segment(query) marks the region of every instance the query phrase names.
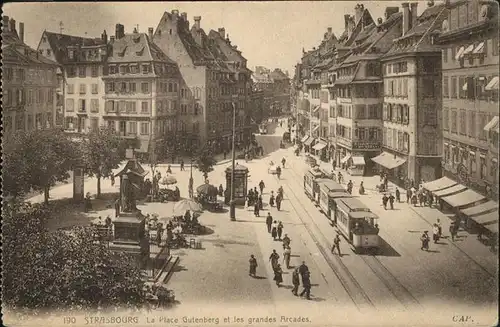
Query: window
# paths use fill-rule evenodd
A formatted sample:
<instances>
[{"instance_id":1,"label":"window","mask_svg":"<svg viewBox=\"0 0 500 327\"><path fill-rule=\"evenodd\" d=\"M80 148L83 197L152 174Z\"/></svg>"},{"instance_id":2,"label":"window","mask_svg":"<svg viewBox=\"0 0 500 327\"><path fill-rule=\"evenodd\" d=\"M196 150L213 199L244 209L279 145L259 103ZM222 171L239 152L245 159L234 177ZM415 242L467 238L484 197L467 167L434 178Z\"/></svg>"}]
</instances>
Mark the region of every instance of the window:
<instances>
[{"instance_id":1,"label":"window","mask_svg":"<svg viewBox=\"0 0 500 327\"><path fill-rule=\"evenodd\" d=\"M498 172L498 162L494 159L492 159L490 163L491 165L490 172L490 176L493 180L493 182L496 182L496 180ZM498 52L497 53L498 55Z\"/></svg>"},{"instance_id":2,"label":"window","mask_svg":"<svg viewBox=\"0 0 500 327\"><path fill-rule=\"evenodd\" d=\"M485 157L484 155L480 155L480 177L481 179L485 179L486 175L486 170L487 170Z\"/></svg>"},{"instance_id":3,"label":"window","mask_svg":"<svg viewBox=\"0 0 500 327\"><path fill-rule=\"evenodd\" d=\"M95 65L92 65L91 68L91 76L94 77L98 77L99 73L99 66Z\"/></svg>"},{"instance_id":4,"label":"window","mask_svg":"<svg viewBox=\"0 0 500 327\"><path fill-rule=\"evenodd\" d=\"M149 83L141 83L141 89L142 93L149 93Z\"/></svg>"},{"instance_id":5,"label":"window","mask_svg":"<svg viewBox=\"0 0 500 327\"><path fill-rule=\"evenodd\" d=\"M443 97L448 98L449 96L449 77L447 76L443 76Z\"/></svg>"},{"instance_id":6,"label":"window","mask_svg":"<svg viewBox=\"0 0 500 327\"><path fill-rule=\"evenodd\" d=\"M80 66L78 72L79 70L79 77L84 78L86 77L86 67L84 66Z\"/></svg>"},{"instance_id":7,"label":"window","mask_svg":"<svg viewBox=\"0 0 500 327\"><path fill-rule=\"evenodd\" d=\"M67 68L67 77L70 78L76 77L76 67L72 66L71 66Z\"/></svg>"},{"instance_id":8,"label":"window","mask_svg":"<svg viewBox=\"0 0 500 327\"><path fill-rule=\"evenodd\" d=\"M116 101L118 108L117 106L117 110L121 113L126 113L127 111L127 102L125 101L118 101L117 103Z\"/></svg>"},{"instance_id":9,"label":"window","mask_svg":"<svg viewBox=\"0 0 500 327\"><path fill-rule=\"evenodd\" d=\"M488 115L485 113L479 113L480 121L480 126L479 124L480 130L480 134L479 136L480 140L486 140L487 138L487 133L488 132L484 131L484 127L487 125L488 121Z\"/></svg>"},{"instance_id":10,"label":"window","mask_svg":"<svg viewBox=\"0 0 500 327\"><path fill-rule=\"evenodd\" d=\"M67 94L74 94L74 84L68 84L67 87Z\"/></svg>"},{"instance_id":11,"label":"window","mask_svg":"<svg viewBox=\"0 0 500 327\"><path fill-rule=\"evenodd\" d=\"M95 117L91 117L90 120L90 124L91 130L96 131L99 129L99 118Z\"/></svg>"},{"instance_id":12,"label":"window","mask_svg":"<svg viewBox=\"0 0 500 327\"><path fill-rule=\"evenodd\" d=\"M72 50L68 50L68 55L69 59L74 59L74 52L76 51Z\"/></svg>"},{"instance_id":13,"label":"window","mask_svg":"<svg viewBox=\"0 0 500 327\"><path fill-rule=\"evenodd\" d=\"M126 134L137 134L137 122L133 121L129 122L128 123L128 133Z\"/></svg>"},{"instance_id":14,"label":"window","mask_svg":"<svg viewBox=\"0 0 500 327\"><path fill-rule=\"evenodd\" d=\"M143 101L142 103L141 101L141 113L147 113L149 112L149 108L148 103L147 101Z\"/></svg>"},{"instance_id":15,"label":"window","mask_svg":"<svg viewBox=\"0 0 500 327\"><path fill-rule=\"evenodd\" d=\"M132 92L136 92L136 83L134 82L130 82L129 85L129 91Z\"/></svg>"},{"instance_id":16,"label":"window","mask_svg":"<svg viewBox=\"0 0 500 327\"><path fill-rule=\"evenodd\" d=\"M499 54L499 49L498 38L494 38L490 41L492 41L492 55L494 56L498 56Z\"/></svg>"},{"instance_id":17,"label":"window","mask_svg":"<svg viewBox=\"0 0 500 327\"><path fill-rule=\"evenodd\" d=\"M117 72L117 67L114 65L110 65L109 68L109 74L116 74Z\"/></svg>"},{"instance_id":18,"label":"window","mask_svg":"<svg viewBox=\"0 0 500 327\"><path fill-rule=\"evenodd\" d=\"M459 98L464 99L467 97L467 91L466 82L467 80L465 76L460 76L458 79L458 83L459 91L458 89L459 94Z\"/></svg>"},{"instance_id":19,"label":"window","mask_svg":"<svg viewBox=\"0 0 500 327\"><path fill-rule=\"evenodd\" d=\"M79 87L79 94L83 95L86 94L86 84L80 84Z\"/></svg>"},{"instance_id":20,"label":"window","mask_svg":"<svg viewBox=\"0 0 500 327\"><path fill-rule=\"evenodd\" d=\"M129 66L127 65L122 65L119 67L120 71L121 74L125 74L129 73L130 69L129 71Z\"/></svg>"},{"instance_id":21,"label":"window","mask_svg":"<svg viewBox=\"0 0 500 327\"><path fill-rule=\"evenodd\" d=\"M66 108L65 108L67 112L73 112L74 110L74 99L66 99Z\"/></svg>"},{"instance_id":22,"label":"window","mask_svg":"<svg viewBox=\"0 0 500 327\"><path fill-rule=\"evenodd\" d=\"M137 113L136 104L136 102L134 101L128 101L130 102L126 102L126 112L129 113Z\"/></svg>"},{"instance_id":23,"label":"window","mask_svg":"<svg viewBox=\"0 0 500 327\"><path fill-rule=\"evenodd\" d=\"M110 82L106 83L106 92L115 92L115 83L113 82Z\"/></svg>"},{"instance_id":24,"label":"window","mask_svg":"<svg viewBox=\"0 0 500 327\"><path fill-rule=\"evenodd\" d=\"M149 133L149 122L141 122L140 127L140 134L143 135L148 135Z\"/></svg>"},{"instance_id":25,"label":"window","mask_svg":"<svg viewBox=\"0 0 500 327\"><path fill-rule=\"evenodd\" d=\"M173 92L178 92L178 84L177 83L173 83Z\"/></svg>"},{"instance_id":26,"label":"window","mask_svg":"<svg viewBox=\"0 0 500 327\"><path fill-rule=\"evenodd\" d=\"M105 105L105 109L107 113L111 112L115 112L116 110L114 109L116 109L114 105L114 101L110 100L109 100L107 101L106 101Z\"/></svg>"},{"instance_id":27,"label":"window","mask_svg":"<svg viewBox=\"0 0 500 327\"><path fill-rule=\"evenodd\" d=\"M90 107L90 111L93 113L98 113L99 111L99 100L97 99L91 99Z\"/></svg>"},{"instance_id":28,"label":"window","mask_svg":"<svg viewBox=\"0 0 500 327\"><path fill-rule=\"evenodd\" d=\"M457 77L453 76L451 78L451 98L458 98L457 85Z\"/></svg>"},{"instance_id":29,"label":"window","mask_svg":"<svg viewBox=\"0 0 500 327\"><path fill-rule=\"evenodd\" d=\"M457 110L452 108L451 111L451 132L453 133L457 133Z\"/></svg>"},{"instance_id":30,"label":"window","mask_svg":"<svg viewBox=\"0 0 500 327\"><path fill-rule=\"evenodd\" d=\"M73 129L74 127L73 117L66 117L65 122L65 128L68 129Z\"/></svg>"},{"instance_id":31,"label":"window","mask_svg":"<svg viewBox=\"0 0 500 327\"><path fill-rule=\"evenodd\" d=\"M459 131L461 135L466 135L467 131L466 130L466 111L465 109L461 109L460 112L460 131Z\"/></svg>"},{"instance_id":32,"label":"window","mask_svg":"<svg viewBox=\"0 0 500 327\"><path fill-rule=\"evenodd\" d=\"M98 94L98 84L92 84L91 87L91 93L94 94Z\"/></svg>"},{"instance_id":33,"label":"window","mask_svg":"<svg viewBox=\"0 0 500 327\"><path fill-rule=\"evenodd\" d=\"M85 112L86 110L86 100L84 99L79 99L79 105L78 110L81 112Z\"/></svg>"},{"instance_id":34,"label":"window","mask_svg":"<svg viewBox=\"0 0 500 327\"><path fill-rule=\"evenodd\" d=\"M443 48L442 53L443 62L446 63L448 62L448 49L444 49Z\"/></svg>"},{"instance_id":35,"label":"window","mask_svg":"<svg viewBox=\"0 0 500 327\"><path fill-rule=\"evenodd\" d=\"M470 111L469 112L469 120L468 125L469 123L468 130L468 136L472 138L476 138L476 112L472 110Z\"/></svg>"},{"instance_id":36,"label":"window","mask_svg":"<svg viewBox=\"0 0 500 327\"><path fill-rule=\"evenodd\" d=\"M126 92L127 90L128 83L124 82L122 82L118 85L120 85L120 92Z\"/></svg>"},{"instance_id":37,"label":"window","mask_svg":"<svg viewBox=\"0 0 500 327\"><path fill-rule=\"evenodd\" d=\"M142 68L142 72L143 74L147 74L150 73L150 65L148 64L144 65L143 63Z\"/></svg>"},{"instance_id":38,"label":"window","mask_svg":"<svg viewBox=\"0 0 500 327\"><path fill-rule=\"evenodd\" d=\"M445 107L443 109L443 130L448 131L449 129L449 108Z\"/></svg>"}]
</instances>

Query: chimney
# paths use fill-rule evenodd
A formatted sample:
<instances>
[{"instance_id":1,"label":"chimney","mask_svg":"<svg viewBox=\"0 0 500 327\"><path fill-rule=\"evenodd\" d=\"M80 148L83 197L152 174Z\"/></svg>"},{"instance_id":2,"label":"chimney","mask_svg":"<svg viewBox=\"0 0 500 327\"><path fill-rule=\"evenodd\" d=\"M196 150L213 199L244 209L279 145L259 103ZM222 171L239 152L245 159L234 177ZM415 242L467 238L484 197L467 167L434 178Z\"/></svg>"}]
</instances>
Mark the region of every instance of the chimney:
<instances>
[{"instance_id":1,"label":"chimney","mask_svg":"<svg viewBox=\"0 0 500 327\"><path fill-rule=\"evenodd\" d=\"M193 18L195 22L194 25L194 26L196 29L200 29L201 27L200 23L201 19L201 16L194 16Z\"/></svg>"},{"instance_id":2,"label":"chimney","mask_svg":"<svg viewBox=\"0 0 500 327\"><path fill-rule=\"evenodd\" d=\"M121 27L120 27L121 25L120 24L116 24L115 29L115 36L116 40L120 39L121 31Z\"/></svg>"},{"instance_id":3,"label":"chimney","mask_svg":"<svg viewBox=\"0 0 500 327\"><path fill-rule=\"evenodd\" d=\"M355 8L355 21L356 25L361 19L364 11L364 5L362 4L357 4Z\"/></svg>"},{"instance_id":4,"label":"chimney","mask_svg":"<svg viewBox=\"0 0 500 327\"><path fill-rule=\"evenodd\" d=\"M225 28L221 27L223 28L218 28L218 32L223 39L225 38Z\"/></svg>"},{"instance_id":5,"label":"chimney","mask_svg":"<svg viewBox=\"0 0 500 327\"><path fill-rule=\"evenodd\" d=\"M133 33L136 34L138 33L138 31L136 27L134 27Z\"/></svg>"},{"instance_id":6,"label":"chimney","mask_svg":"<svg viewBox=\"0 0 500 327\"><path fill-rule=\"evenodd\" d=\"M416 2L410 4L411 11L410 12L411 17L410 24L411 24L410 28L412 28L417 25L418 13L417 9L418 3Z\"/></svg>"},{"instance_id":7,"label":"chimney","mask_svg":"<svg viewBox=\"0 0 500 327\"><path fill-rule=\"evenodd\" d=\"M402 34L403 36L407 34L410 28L411 15L410 14L409 3L402 3L403 13L403 23Z\"/></svg>"},{"instance_id":8,"label":"chimney","mask_svg":"<svg viewBox=\"0 0 500 327\"><path fill-rule=\"evenodd\" d=\"M386 7L384 16L386 20L394 14L399 12L399 7Z\"/></svg>"},{"instance_id":9,"label":"chimney","mask_svg":"<svg viewBox=\"0 0 500 327\"><path fill-rule=\"evenodd\" d=\"M22 43L23 42L24 44L24 23L20 22L19 25L19 37Z\"/></svg>"},{"instance_id":10,"label":"chimney","mask_svg":"<svg viewBox=\"0 0 500 327\"><path fill-rule=\"evenodd\" d=\"M226 42L229 44L231 44L229 37L229 34L227 34L226 38Z\"/></svg>"},{"instance_id":11,"label":"chimney","mask_svg":"<svg viewBox=\"0 0 500 327\"><path fill-rule=\"evenodd\" d=\"M349 24L350 16L351 15L346 14L347 15L344 15L345 26L345 30L347 33Z\"/></svg>"},{"instance_id":12,"label":"chimney","mask_svg":"<svg viewBox=\"0 0 500 327\"><path fill-rule=\"evenodd\" d=\"M10 32L16 32L16 22L15 20L11 18L9 22L9 28Z\"/></svg>"},{"instance_id":13,"label":"chimney","mask_svg":"<svg viewBox=\"0 0 500 327\"><path fill-rule=\"evenodd\" d=\"M179 11L176 9L175 9L171 11L172 15L176 16L177 18L179 15Z\"/></svg>"},{"instance_id":14,"label":"chimney","mask_svg":"<svg viewBox=\"0 0 500 327\"><path fill-rule=\"evenodd\" d=\"M115 36L110 36L110 43L114 43L115 40Z\"/></svg>"},{"instance_id":15,"label":"chimney","mask_svg":"<svg viewBox=\"0 0 500 327\"><path fill-rule=\"evenodd\" d=\"M328 34L331 35L332 33L332 27L328 27L327 30Z\"/></svg>"},{"instance_id":16,"label":"chimney","mask_svg":"<svg viewBox=\"0 0 500 327\"><path fill-rule=\"evenodd\" d=\"M149 27L148 30L148 35L150 39L153 39L154 29L155 28Z\"/></svg>"},{"instance_id":17,"label":"chimney","mask_svg":"<svg viewBox=\"0 0 500 327\"><path fill-rule=\"evenodd\" d=\"M2 19L2 31L7 32L9 31L9 17L7 16L3 16Z\"/></svg>"},{"instance_id":18,"label":"chimney","mask_svg":"<svg viewBox=\"0 0 500 327\"><path fill-rule=\"evenodd\" d=\"M187 21L187 14L188 13L184 12L182 13L181 14L181 18L185 21Z\"/></svg>"},{"instance_id":19,"label":"chimney","mask_svg":"<svg viewBox=\"0 0 500 327\"><path fill-rule=\"evenodd\" d=\"M107 33L106 30L104 30L101 36L102 41L106 44L108 43Z\"/></svg>"}]
</instances>

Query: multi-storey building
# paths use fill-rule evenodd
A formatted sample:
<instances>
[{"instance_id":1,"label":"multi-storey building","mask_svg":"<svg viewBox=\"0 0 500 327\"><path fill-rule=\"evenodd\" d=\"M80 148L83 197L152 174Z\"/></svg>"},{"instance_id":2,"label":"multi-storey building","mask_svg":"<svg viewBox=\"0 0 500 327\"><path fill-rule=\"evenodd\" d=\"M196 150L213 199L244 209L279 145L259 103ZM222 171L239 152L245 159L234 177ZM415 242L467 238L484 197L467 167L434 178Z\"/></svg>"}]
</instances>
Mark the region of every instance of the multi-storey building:
<instances>
[{"instance_id":1,"label":"multi-storey building","mask_svg":"<svg viewBox=\"0 0 500 327\"><path fill-rule=\"evenodd\" d=\"M260 66L256 66L251 78L253 83L254 89L262 92L263 96L263 113L260 120L266 120L270 117L274 115L273 109L274 103L274 92L273 94L274 86L274 82L270 76L270 70L264 67Z\"/></svg>"},{"instance_id":2,"label":"multi-storey building","mask_svg":"<svg viewBox=\"0 0 500 327\"><path fill-rule=\"evenodd\" d=\"M273 104L273 114L278 116L284 113L290 113L290 79L287 74L280 69L276 68L269 75L273 82L273 95L274 99Z\"/></svg>"},{"instance_id":3,"label":"multi-storey building","mask_svg":"<svg viewBox=\"0 0 500 327\"><path fill-rule=\"evenodd\" d=\"M447 1L446 5L449 10L448 17L443 21L440 35L436 37L436 41L442 48L442 92L443 110L442 114L443 128L443 161L444 175L457 181L466 186L496 199L498 195L498 93L499 85L498 4L487 1Z\"/></svg>"},{"instance_id":4,"label":"multi-storey building","mask_svg":"<svg viewBox=\"0 0 500 327\"><path fill-rule=\"evenodd\" d=\"M6 16L2 16L2 62L3 66L2 83L2 111L3 133L6 138L15 131L27 131L52 127L62 125L62 117L56 111L57 63L42 56L35 50L24 44L24 23L19 23L19 34L16 28L16 21Z\"/></svg>"},{"instance_id":5,"label":"multi-storey building","mask_svg":"<svg viewBox=\"0 0 500 327\"><path fill-rule=\"evenodd\" d=\"M417 11L417 4L402 3L403 17L402 35L394 40L393 46L386 55L382 57L384 82L383 134L382 154L373 160L389 172L389 177L402 186L406 180L418 182L422 180L430 181L440 177L441 173L441 156L442 150L441 141L441 50L434 42L435 30L440 29L443 21L447 16L447 11L444 5L435 5L429 1L428 6L418 18Z\"/></svg>"},{"instance_id":6,"label":"multi-storey building","mask_svg":"<svg viewBox=\"0 0 500 327\"><path fill-rule=\"evenodd\" d=\"M336 74L335 87L337 98L337 129L336 133L337 151L337 161L349 167L353 166L364 167L365 171L370 171L373 166L372 158L378 155L381 149L382 137L382 120L383 84L380 58L392 47L392 40L401 35L402 14L398 12L398 7L387 7L385 13L385 20L381 19L375 24L365 9L356 7L356 13L362 9L362 13L356 14L356 18L354 31L358 31L357 35L351 34L343 46L349 46L348 55L342 62L338 62L334 69ZM340 48L338 53L340 57L344 49Z\"/></svg>"},{"instance_id":7,"label":"multi-storey building","mask_svg":"<svg viewBox=\"0 0 500 327\"><path fill-rule=\"evenodd\" d=\"M102 123L102 116L104 105L104 85L102 78L104 71L104 66L108 53L107 36L105 31L100 38L86 38L44 31L38 46L40 54L59 63L62 67L60 83L58 90L58 100L63 102L64 126L65 131L72 133L85 133ZM91 120L94 125L90 125Z\"/></svg>"},{"instance_id":8,"label":"multi-storey building","mask_svg":"<svg viewBox=\"0 0 500 327\"><path fill-rule=\"evenodd\" d=\"M183 81L188 87L189 96L193 98L192 103L186 103L186 114L181 114L180 120L193 123L198 123L199 128L195 133L194 129L192 134L198 136L197 142L201 144L209 143L216 151L223 151L223 138L231 122L228 117L232 111L232 103L239 100L237 76L224 62L223 57L216 58L211 50L218 43L209 39L207 35L201 27L201 16L194 16L194 24L190 30L186 12L179 14L179 10L164 13L154 33L154 41L165 54L177 63L182 76ZM246 69L246 60L241 60L236 70ZM245 140L239 140L242 134L237 133L238 140L244 144ZM221 49L217 53L223 53Z\"/></svg>"},{"instance_id":9,"label":"multi-storey building","mask_svg":"<svg viewBox=\"0 0 500 327\"><path fill-rule=\"evenodd\" d=\"M252 114L252 118L257 124L261 123L264 116L264 92L254 86L253 87L251 98Z\"/></svg>"},{"instance_id":10,"label":"multi-storey building","mask_svg":"<svg viewBox=\"0 0 500 327\"><path fill-rule=\"evenodd\" d=\"M160 158L165 151L159 148L161 143L156 141L162 138L175 137L190 128L182 122L177 122L178 113L182 112L186 109L181 101L185 99L186 92L185 85L181 83L180 73L176 64L161 51L152 41L152 29L148 30L150 34L134 32L130 34L125 34L123 25L117 24L115 38L109 43L110 51L107 60L103 80L105 84L105 92L104 97L105 105L101 113L106 125L117 132L121 137L140 140L139 153L148 153L153 145ZM90 117L90 126L95 129L99 124L98 117Z\"/></svg>"}]
</instances>

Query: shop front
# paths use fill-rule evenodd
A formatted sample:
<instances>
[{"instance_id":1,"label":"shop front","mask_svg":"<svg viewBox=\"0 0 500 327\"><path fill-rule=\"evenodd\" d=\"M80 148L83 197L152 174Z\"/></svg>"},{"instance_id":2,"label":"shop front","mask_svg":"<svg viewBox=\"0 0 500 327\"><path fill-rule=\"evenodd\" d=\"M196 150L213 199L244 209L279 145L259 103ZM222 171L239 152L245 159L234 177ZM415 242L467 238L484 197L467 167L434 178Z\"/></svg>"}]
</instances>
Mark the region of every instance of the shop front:
<instances>
[{"instance_id":1,"label":"shop front","mask_svg":"<svg viewBox=\"0 0 500 327\"><path fill-rule=\"evenodd\" d=\"M320 139L318 141L312 148L314 152L314 154L318 156L322 161L327 162L328 159L327 154L327 143L324 141Z\"/></svg>"},{"instance_id":2,"label":"shop front","mask_svg":"<svg viewBox=\"0 0 500 327\"><path fill-rule=\"evenodd\" d=\"M381 154L370 159L379 166L379 173L387 173L388 179L399 186L404 187L408 172L407 159L391 153L383 151Z\"/></svg>"},{"instance_id":3,"label":"shop front","mask_svg":"<svg viewBox=\"0 0 500 327\"><path fill-rule=\"evenodd\" d=\"M360 155L353 155L348 161L348 173L352 176L363 176L365 172L365 165L366 165L364 157Z\"/></svg>"},{"instance_id":4,"label":"shop front","mask_svg":"<svg viewBox=\"0 0 500 327\"><path fill-rule=\"evenodd\" d=\"M315 138L308 136L308 138L303 143L304 147L304 151L307 152L311 152L315 150L312 150L313 145L315 141Z\"/></svg>"}]
</instances>

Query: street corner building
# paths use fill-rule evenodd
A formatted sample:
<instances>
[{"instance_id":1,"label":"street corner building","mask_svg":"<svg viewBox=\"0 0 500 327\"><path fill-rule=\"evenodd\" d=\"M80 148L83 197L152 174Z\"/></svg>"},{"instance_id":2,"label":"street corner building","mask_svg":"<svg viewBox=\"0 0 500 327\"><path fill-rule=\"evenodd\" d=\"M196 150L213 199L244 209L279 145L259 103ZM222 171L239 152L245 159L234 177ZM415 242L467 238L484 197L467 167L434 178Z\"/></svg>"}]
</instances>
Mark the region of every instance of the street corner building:
<instances>
[{"instance_id":1,"label":"street corner building","mask_svg":"<svg viewBox=\"0 0 500 327\"><path fill-rule=\"evenodd\" d=\"M57 75L60 70L59 65L54 61L46 58L24 43L24 23L19 23L19 28L17 28L15 19L3 15L2 20L2 73L2 112L3 134L6 141L15 131L30 131L36 129L50 128L56 126L63 126L63 114L59 105L61 100L56 95L58 87L58 80Z\"/></svg>"}]
</instances>

